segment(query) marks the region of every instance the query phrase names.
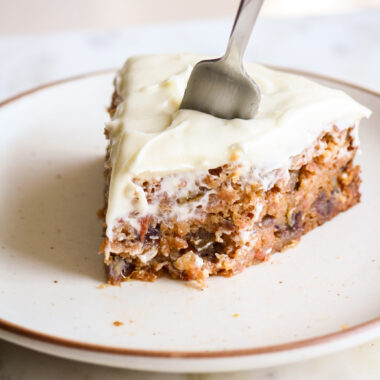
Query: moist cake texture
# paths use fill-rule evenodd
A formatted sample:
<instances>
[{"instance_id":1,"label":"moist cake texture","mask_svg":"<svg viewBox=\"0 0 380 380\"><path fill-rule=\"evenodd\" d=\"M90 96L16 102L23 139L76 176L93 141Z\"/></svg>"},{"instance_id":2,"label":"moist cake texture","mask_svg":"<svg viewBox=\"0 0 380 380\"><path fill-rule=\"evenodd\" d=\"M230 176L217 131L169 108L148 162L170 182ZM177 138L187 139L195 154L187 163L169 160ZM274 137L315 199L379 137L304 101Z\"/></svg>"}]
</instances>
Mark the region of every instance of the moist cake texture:
<instances>
[{"instance_id":1,"label":"moist cake texture","mask_svg":"<svg viewBox=\"0 0 380 380\"><path fill-rule=\"evenodd\" d=\"M273 253L295 244L303 234L320 225L359 202L360 168L352 162L359 148L358 131L359 119L370 116L370 111L341 91L328 88L301 77L269 69L260 65L246 63L246 69L260 87L262 98L258 114L254 120L224 120L196 111L178 109L192 68L202 57L187 54L138 56L130 58L116 76L114 93L109 111L112 120L107 123L105 132L109 141L105 165L106 190L105 195L105 238L102 248L109 282L115 284L130 278L150 281L165 273L174 278L196 281L202 285L209 275L231 276L248 266L264 261Z\"/></svg>"}]
</instances>

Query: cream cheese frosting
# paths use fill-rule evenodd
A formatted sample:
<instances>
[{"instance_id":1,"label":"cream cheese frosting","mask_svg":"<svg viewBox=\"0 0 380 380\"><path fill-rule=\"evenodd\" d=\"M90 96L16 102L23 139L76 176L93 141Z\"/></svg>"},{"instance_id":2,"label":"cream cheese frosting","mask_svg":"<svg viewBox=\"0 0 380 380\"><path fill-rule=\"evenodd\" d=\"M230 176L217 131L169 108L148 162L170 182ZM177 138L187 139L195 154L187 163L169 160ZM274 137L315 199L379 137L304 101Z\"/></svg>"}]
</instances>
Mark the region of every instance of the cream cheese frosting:
<instances>
[{"instance_id":1,"label":"cream cheese frosting","mask_svg":"<svg viewBox=\"0 0 380 380\"><path fill-rule=\"evenodd\" d=\"M136 210L142 215L147 214L148 206L143 190L133 182L133 178L156 176L172 173L197 173L226 164L236 158L247 167L254 168L260 178L276 169L288 170L291 158L311 146L320 134L334 125L343 128L357 123L361 118L370 116L370 110L358 103L342 91L328 88L300 76L270 69L258 64L246 63L244 68L260 87L262 98L257 116L251 120L234 119L226 120L193 110L178 110L193 66L205 57L189 54L145 55L130 58L116 76L115 89L121 100L111 120L106 126L110 135L112 171L106 219L108 236L116 219L128 218L129 213Z\"/></svg>"}]
</instances>

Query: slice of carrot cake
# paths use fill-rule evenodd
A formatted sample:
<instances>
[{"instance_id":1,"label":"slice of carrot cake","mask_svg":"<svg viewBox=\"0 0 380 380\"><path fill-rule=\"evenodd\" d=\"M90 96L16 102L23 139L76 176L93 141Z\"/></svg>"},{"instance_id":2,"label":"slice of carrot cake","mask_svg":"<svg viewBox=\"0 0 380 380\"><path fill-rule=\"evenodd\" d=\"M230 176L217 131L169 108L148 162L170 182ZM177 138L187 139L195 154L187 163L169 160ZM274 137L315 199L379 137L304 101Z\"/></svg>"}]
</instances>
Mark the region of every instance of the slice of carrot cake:
<instances>
[{"instance_id":1,"label":"slice of carrot cake","mask_svg":"<svg viewBox=\"0 0 380 380\"><path fill-rule=\"evenodd\" d=\"M106 126L106 135L109 140L105 166L106 188L106 222L105 239L102 248L109 282L115 284L128 278L152 280L166 272L173 278L202 282L210 275L232 276L246 267L266 260L270 255L294 244L304 234L359 202L360 168L352 162L358 150L358 125L361 118L370 116L370 111L343 92L325 87L302 77L274 70L255 64L246 64L247 71L260 87L262 98L257 116L251 120L225 120L193 110L178 110L192 67L204 57L185 54L172 55L149 55L130 58L116 76L114 93L110 110L111 120Z\"/></svg>"}]
</instances>

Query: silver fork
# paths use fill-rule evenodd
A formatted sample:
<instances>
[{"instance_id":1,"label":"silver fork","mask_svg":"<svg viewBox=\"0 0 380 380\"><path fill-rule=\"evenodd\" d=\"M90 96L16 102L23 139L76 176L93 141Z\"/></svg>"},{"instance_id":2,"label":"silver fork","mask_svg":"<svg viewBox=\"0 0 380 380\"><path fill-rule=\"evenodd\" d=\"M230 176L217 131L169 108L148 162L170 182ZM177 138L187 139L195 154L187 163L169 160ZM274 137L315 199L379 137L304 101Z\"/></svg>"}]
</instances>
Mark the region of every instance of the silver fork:
<instances>
[{"instance_id":1,"label":"silver fork","mask_svg":"<svg viewBox=\"0 0 380 380\"><path fill-rule=\"evenodd\" d=\"M250 119L254 117L258 111L261 95L258 85L248 75L245 71L243 65L243 56L254 25L264 0L241 0L230 36L228 46L225 55L221 58L210 60L205 60L196 64L190 76L180 108L181 109L189 109L201 111L225 119L231 119L235 118Z\"/></svg>"}]
</instances>

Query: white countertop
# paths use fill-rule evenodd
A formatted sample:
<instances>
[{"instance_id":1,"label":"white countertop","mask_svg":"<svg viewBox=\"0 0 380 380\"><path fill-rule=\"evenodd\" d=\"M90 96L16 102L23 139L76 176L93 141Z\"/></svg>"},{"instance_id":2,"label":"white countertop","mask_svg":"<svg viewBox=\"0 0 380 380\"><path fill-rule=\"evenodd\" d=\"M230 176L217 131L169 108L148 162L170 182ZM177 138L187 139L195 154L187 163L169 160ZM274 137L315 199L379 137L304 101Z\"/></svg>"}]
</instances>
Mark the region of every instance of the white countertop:
<instances>
[{"instance_id":1,"label":"white countertop","mask_svg":"<svg viewBox=\"0 0 380 380\"><path fill-rule=\"evenodd\" d=\"M100 32L102 31L69 32L52 35L9 37L0 37L0 101L21 91L50 81L85 72L120 66L128 55L139 53L177 51L192 51L191 35L196 34L204 36L204 45L199 53L214 55L222 55L230 28L230 21L191 22L177 24L173 34L173 26L165 25L159 28L141 27L128 30ZM380 10L333 16L316 17L304 19L261 19L256 29L247 53L248 59L315 72L349 81L380 92ZM325 357L279 367L254 371L219 375L178 375L156 374L113 369L55 358L0 341L0 379L18 380L23 379L148 379L254 379L276 379L280 380L295 379L380 379L380 340L353 349Z\"/></svg>"},{"instance_id":2,"label":"white countertop","mask_svg":"<svg viewBox=\"0 0 380 380\"><path fill-rule=\"evenodd\" d=\"M106 367L89 364L53 357L26 349L0 340L0 379L5 380L120 380L233 380L378 380L380 376L380 340L359 347L335 354L298 363L290 364L271 368L240 372L193 375L140 372Z\"/></svg>"},{"instance_id":3,"label":"white countertop","mask_svg":"<svg viewBox=\"0 0 380 380\"><path fill-rule=\"evenodd\" d=\"M131 54L186 51L195 52L192 44L192 35L201 36L204 43L200 52L197 42L197 53L218 56L223 55L231 26L231 20L212 20L181 23L147 27L136 27L128 30L108 31L65 32L60 34L12 37L0 37L0 100L6 97L40 84L65 77L91 71L113 67L118 68ZM346 80L376 90L380 90L380 10L374 10L349 14L298 19L259 19L246 53L246 59L270 64L310 71ZM173 24L176 32L173 34ZM200 41L198 37L193 40Z\"/></svg>"}]
</instances>

